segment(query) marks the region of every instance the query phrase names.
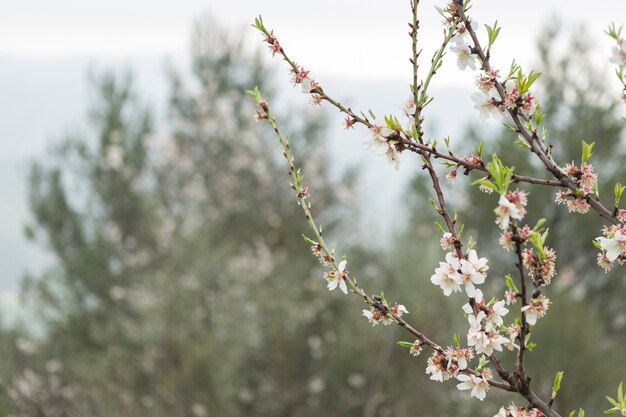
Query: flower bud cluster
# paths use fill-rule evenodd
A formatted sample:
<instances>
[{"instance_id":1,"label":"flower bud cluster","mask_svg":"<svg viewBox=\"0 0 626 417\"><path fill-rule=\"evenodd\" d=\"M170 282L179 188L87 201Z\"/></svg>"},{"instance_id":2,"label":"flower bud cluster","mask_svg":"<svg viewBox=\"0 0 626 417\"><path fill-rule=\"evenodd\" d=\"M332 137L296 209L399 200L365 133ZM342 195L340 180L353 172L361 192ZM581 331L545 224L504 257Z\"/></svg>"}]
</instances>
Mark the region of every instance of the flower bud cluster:
<instances>
[{"instance_id":1,"label":"flower bud cluster","mask_svg":"<svg viewBox=\"0 0 626 417\"><path fill-rule=\"evenodd\" d=\"M537 256L532 248L525 248L522 253L523 265L529 272L530 277L533 279L536 287L540 285L546 285L550 284L551 280L556 274L555 262L557 257L554 249L544 246L542 256Z\"/></svg>"}]
</instances>

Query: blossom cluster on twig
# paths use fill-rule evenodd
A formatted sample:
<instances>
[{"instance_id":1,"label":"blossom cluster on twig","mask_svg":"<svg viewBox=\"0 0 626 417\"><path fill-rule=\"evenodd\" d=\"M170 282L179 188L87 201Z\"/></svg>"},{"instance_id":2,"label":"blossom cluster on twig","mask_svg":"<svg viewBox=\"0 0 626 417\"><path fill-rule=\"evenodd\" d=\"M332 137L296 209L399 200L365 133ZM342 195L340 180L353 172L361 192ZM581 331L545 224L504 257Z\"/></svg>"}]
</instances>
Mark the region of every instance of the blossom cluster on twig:
<instances>
[{"instance_id":1,"label":"blossom cluster on twig","mask_svg":"<svg viewBox=\"0 0 626 417\"><path fill-rule=\"evenodd\" d=\"M344 128L363 126L369 131L364 141L367 148L382 156L397 169L400 163L400 155L406 151L419 155L431 180L436 198L430 201L444 223L435 223L442 233L440 243L446 254L430 279L447 296L464 292L467 301L461 308L467 319L466 346L455 334L455 346L441 347L402 318L408 311L404 305L387 302L384 295L367 295L347 270L347 260L336 261L335 246L329 247L312 217L308 188L304 186L302 173L296 168L287 138L282 135L266 101L256 89L249 92L260 106L255 116L259 121L268 121L276 133L290 167L291 184L315 237L306 239L312 251L328 269L323 276L330 291L338 288L345 294L351 291L361 297L368 306L361 314L373 325L399 324L417 338L412 342L399 342L413 356L418 356L426 345L433 350L425 365L431 380L442 382L454 378L458 380L457 388L480 400L485 398L490 387L516 392L528 401L528 407L512 405L500 409L495 417L519 417L560 416L551 406L560 387L562 372L557 373L551 399L547 404L531 389L524 363L525 353L535 346L530 340L530 327L547 314L551 301L543 293L556 275L556 251L545 244L549 234L542 218L532 227L523 223L529 196L528 191L509 188L518 183L558 187L556 202L567 206L569 212L585 214L592 209L609 222L593 244L599 249L598 264L606 270L626 259L626 210L618 207L625 186L615 185L615 204L612 210L604 206L598 196L598 177L590 161L594 144L582 143L581 163L569 162L562 166L555 161L545 140L546 134L540 127L545 114L530 89L541 73L525 72L514 61L505 76L490 64L491 49L500 31L497 22L491 26L486 25L487 41L481 44L478 37L479 24L466 14L470 7L469 0L454 0L438 10L443 18L444 37L440 47L435 51L424 79L419 78L418 13L419 0L411 0L411 27L413 79L410 96L403 107L404 123L391 114L379 119L371 112L356 112L330 97L308 71L289 58L273 31L267 29L259 16L254 25L263 35L272 56L279 56L289 65L290 81L308 95L311 105L329 104L345 115ZM491 117L499 119L518 134L520 147L534 154L553 177L548 179L530 177L517 173L495 154L488 162L483 155L483 143L477 146L475 153L458 157L452 151L449 137L444 139L445 151L440 150L438 142L425 139L423 110L430 104L429 84L440 68L447 49L455 54L458 69L477 71L476 84L478 91L471 96L481 121ZM507 288L502 299L484 297L481 286L486 282L489 268L487 258L478 255L475 242L463 238L462 229L457 229L457 219L448 208L434 160L443 160L447 182L454 183L459 169L468 176L473 170L482 174L473 184L486 193L495 193L498 199L494 209L494 222L501 231L499 242L505 251L515 253L515 279L509 274L504 277ZM626 79L622 72L626 64L626 48L620 31L613 26L607 32L616 42L611 59L618 67L617 73L626 90ZM505 348L516 352L515 362L509 370L496 355ZM512 322L505 324L505 318L519 301Z\"/></svg>"}]
</instances>

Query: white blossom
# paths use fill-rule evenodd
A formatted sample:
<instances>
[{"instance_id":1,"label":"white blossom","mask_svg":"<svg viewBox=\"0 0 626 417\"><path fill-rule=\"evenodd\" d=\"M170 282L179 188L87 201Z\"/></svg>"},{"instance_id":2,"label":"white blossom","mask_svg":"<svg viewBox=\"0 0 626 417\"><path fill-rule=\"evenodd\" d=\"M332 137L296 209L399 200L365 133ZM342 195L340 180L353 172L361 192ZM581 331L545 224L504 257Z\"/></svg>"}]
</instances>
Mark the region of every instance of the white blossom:
<instances>
[{"instance_id":1,"label":"white blossom","mask_svg":"<svg viewBox=\"0 0 626 417\"><path fill-rule=\"evenodd\" d=\"M460 70L465 70L468 66L473 70L477 69L475 57L472 55L470 47L463 42L457 42L456 44L450 47L451 51L457 54L457 64Z\"/></svg>"},{"instance_id":2,"label":"white blossom","mask_svg":"<svg viewBox=\"0 0 626 417\"><path fill-rule=\"evenodd\" d=\"M461 270L460 281L464 284L466 293L470 298L474 298L475 294L475 285L484 283L486 276L486 270L489 268L486 264L488 259L484 258L478 258L476 251L472 249L469 251L468 260L462 259L460 263Z\"/></svg>"},{"instance_id":3,"label":"white blossom","mask_svg":"<svg viewBox=\"0 0 626 417\"><path fill-rule=\"evenodd\" d=\"M595 239L600 243L601 250L606 251L606 256L610 262L615 261L626 249L626 234L624 234L619 230L617 230L612 238L599 237Z\"/></svg>"},{"instance_id":4,"label":"white blossom","mask_svg":"<svg viewBox=\"0 0 626 417\"><path fill-rule=\"evenodd\" d=\"M477 398L482 401L486 396L486 392L488 391L489 387L488 381L485 378L474 375L461 374L456 377L461 383L456 385L459 390L471 390L470 393L471 396Z\"/></svg>"},{"instance_id":5,"label":"white blossom","mask_svg":"<svg viewBox=\"0 0 626 417\"><path fill-rule=\"evenodd\" d=\"M458 272L460 265L458 259L454 253L450 252L445 255L446 262L440 262L440 266L435 270L435 274L431 276L431 282L436 285L440 286L446 296L450 296L452 292L461 292L461 280Z\"/></svg>"},{"instance_id":6,"label":"white blossom","mask_svg":"<svg viewBox=\"0 0 626 417\"><path fill-rule=\"evenodd\" d=\"M338 287L345 294L347 294L347 290L346 277L347 273L345 269L347 264L347 260L343 260L339 263L337 271L330 271L330 273L326 274L326 278L328 282L327 288L331 291Z\"/></svg>"},{"instance_id":7,"label":"white blossom","mask_svg":"<svg viewBox=\"0 0 626 417\"><path fill-rule=\"evenodd\" d=\"M471 95L471 98L474 103L474 108L479 111L479 116L482 121L486 120L490 117L497 119L503 119L504 113L500 107L497 104L494 98L490 95L479 92L476 92Z\"/></svg>"},{"instance_id":8,"label":"white blossom","mask_svg":"<svg viewBox=\"0 0 626 417\"><path fill-rule=\"evenodd\" d=\"M522 213L517 206L508 199L507 199L505 195L501 195L498 202L498 207L494 211L496 215L496 223L504 230L508 229L511 218L518 220L522 220Z\"/></svg>"}]
</instances>

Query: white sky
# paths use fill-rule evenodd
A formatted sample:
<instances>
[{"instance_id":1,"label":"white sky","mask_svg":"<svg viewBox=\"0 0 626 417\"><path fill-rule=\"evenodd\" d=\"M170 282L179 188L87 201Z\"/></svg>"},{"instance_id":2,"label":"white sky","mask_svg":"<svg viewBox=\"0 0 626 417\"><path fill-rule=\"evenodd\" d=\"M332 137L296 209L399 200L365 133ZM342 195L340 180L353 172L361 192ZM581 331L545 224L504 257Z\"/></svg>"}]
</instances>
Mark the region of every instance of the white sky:
<instances>
[{"instance_id":1,"label":"white sky","mask_svg":"<svg viewBox=\"0 0 626 417\"><path fill-rule=\"evenodd\" d=\"M210 11L222 22L234 27L250 24L256 15L262 14L267 24L275 29L285 47L304 64L318 72L362 78L386 76L402 76L407 74L407 0L317 0L310 2L267 0L235 0L227 1L205 0L22 0L5 3L0 16L0 55L36 58L55 58L77 55L118 57L140 54L179 55L186 51L190 24L194 18ZM503 27L501 45L515 45L514 49L500 47L495 53L507 66L514 53L522 63L531 53L534 36L541 25L557 14L566 22L587 22L589 33L600 33L612 20L626 17L626 2L622 0L604 0L593 3L581 0L527 0L520 2L497 0L476 0L471 13L480 23L491 23L497 19ZM442 1L422 1L422 41L428 58L432 49L439 41L439 18L434 9L434 4L443 5Z\"/></svg>"},{"instance_id":2,"label":"white sky","mask_svg":"<svg viewBox=\"0 0 626 417\"><path fill-rule=\"evenodd\" d=\"M17 283L26 267L36 265L33 259L42 255L24 242L22 228L27 210L25 199L27 159L45 153L46 146L84 118L87 100L86 73L90 66L103 67L129 65L137 71L141 90L160 112L165 92L162 61L167 57L180 64L187 55L190 30L193 20L210 12L220 25L245 34L260 44L260 37L249 25L257 15L262 14L266 25L273 29L292 58L312 72L313 77L323 83L326 78L341 98L354 97L358 106L375 97L374 110L379 105L399 105L404 100L410 79L408 23L408 0L316 0L309 2L266 0L21 0L4 2L0 14L0 140L4 146L0 147L0 261L5 275L0 281L0 306L13 303ZM497 19L503 28L493 53L496 67L507 68L514 57L525 67L532 62L535 40L541 27L556 16L568 27L584 22L590 36L603 42L599 56L608 55L609 43L601 33L611 21L626 23L626 0L603 0L592 3L581 0L527 0L520 2L501 0L476 0L471 14L479 23L492 23ZM422 0L421 46L426 64L441 38L440 17L433 8L435 4L442 6L444 2ZM461 73L453 65L445 65L432 87L439 90L472 89L472 73ZM450 111L445 105L435 102L432 109L435 120Z\"/></svg>"}]
</instances>

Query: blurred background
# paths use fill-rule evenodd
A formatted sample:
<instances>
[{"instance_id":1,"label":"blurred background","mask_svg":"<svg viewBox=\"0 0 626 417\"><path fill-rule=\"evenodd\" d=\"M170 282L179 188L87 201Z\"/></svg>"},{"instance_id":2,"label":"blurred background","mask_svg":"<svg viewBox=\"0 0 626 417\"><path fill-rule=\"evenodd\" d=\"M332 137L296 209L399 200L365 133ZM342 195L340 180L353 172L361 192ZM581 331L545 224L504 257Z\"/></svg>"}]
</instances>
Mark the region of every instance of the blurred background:
<instances>
[{"instance_id":1,"label":"blurred background","mask_svg":"<svg viewBox=\"0 0 626 417\"><path fill-rule=\"evenodd\" d=\"M424 374L426 355L413 359L395 343L408 337L392 326L373 329L359 314L364 305L356 298L326 291L321 268L300 236L308 230L288 187L285 165L271 131L253 120L254 104L243 92L257 85L273 101L284 131L289 133L312 191L312 203L327 234L350 259L350 268L365 289L407 305L411 322L440 344L452 344L452 332L465 333L461 295L446 298L428 280L443 255L428 200L431 190L416 158L403 154L400 172L363 150L364 130L343 131L339 114L326 107L311 109L305 96L290 87L287 66L271 60L250 24L260 13L293 59L310 70L328 94L357 109L400 116L410 83L408 9L406 2L330 1L296 5L282 1L125 1L28 1L6 4L0 17L0 239L0 262L5 272L0 284L0 415L23 416L489 416L516 397L491 391L485 403L470 400L452 383L434 383ZM608 58L612 42L602 32L612 20L626 16L624 0L610 0L595 8L585 2L527 1L513 12L494 0L476 3L471 14L482 24L498 20L503 28L492 54L495 65L505 71L514 57L525 68L543 72L535 92L547 114L547 125L557 161L579 160L581 139L597 142L593 158L602 183L601 194L609 202L614 181L626 182L623 106ZM557 249L559 274L547 292L554 303L531 337L538 347L527 357L534 388L546 397L556 371L566 370L556 407L563 414L581 405L594 415L605 408L604 399L626 375L626 282L622 268L605 275L597 266L591 242L603 224L594 214L573 216L553 204L554 190L531 189L528 222L547 217L551 230L549 244ZM440 139L449 134L456 153L469 152L483 139L486 153L497 152L519 171L545 177L544 170L512 145L515 138L498 124L478 123L469 95L475 90L472 73L461 73L450 58L433 82L434 103L427 110L427 134ZM487 294L500 297L515 259L497 245L498 231L490 214L497 201L469 187L470 179L462 178L446 188L449 201L491 265ZM440 41L440 18L429 1L422 4L423 69Z\"/></svg>"}]
</instances>

